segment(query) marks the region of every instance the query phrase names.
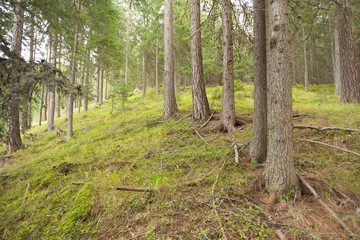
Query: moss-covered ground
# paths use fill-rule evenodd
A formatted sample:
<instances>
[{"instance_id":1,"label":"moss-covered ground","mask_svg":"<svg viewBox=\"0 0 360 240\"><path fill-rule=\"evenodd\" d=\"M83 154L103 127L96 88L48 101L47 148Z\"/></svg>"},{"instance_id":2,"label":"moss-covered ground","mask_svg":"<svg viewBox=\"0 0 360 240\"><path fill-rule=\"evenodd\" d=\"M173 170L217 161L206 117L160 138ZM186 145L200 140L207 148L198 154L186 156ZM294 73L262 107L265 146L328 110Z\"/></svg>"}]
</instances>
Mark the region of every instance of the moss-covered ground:
<instances>
[{"instance_id":1,"label":"moss-covered ground","mask_svg":"<svg viewBox=\"0 0 360 240\"><path fill-rule=\"evenodd\" d=\"M258 177L263 166L250 163L246 146L240 153L240 165L234 166L234 150L231 136L215 130L216 120L211 121L202 129L188 117L192 106L190 91L177 93L177 100L180 111L172 120L162 120L163 96L156 96L154 89L149 89L144 101L140 93L136 93L127 100L123 111L120 99L115 99L114 111L110 99L101 106L92 105L86 114L76 113L74 119L74 137L68 142L64 135L57 135L56 131L46 132L46 124L31 129L22 137L27 149L16 152L11 158L2 160L0 174L0 239L221 239L224 233L228 239L276 239L275 230L280 229L290 239L346 239L347 234L310 194L295 198L283 196L272 209L267 210L267 193L261 189ZM360 153L360 134L355 132L333 131L318 131L307 129L294 129L294 152L296 167L318 192L324 200L355 233L359 234L360 218L356 214L360 198L360 157L331 148L299 140L305 138L319 141ZM293 87L294 125L333 126L360 129L360 106L356 104L339 104L339 97L334 97L332 85L311 86L309 92L305 93L302 86ZM238 146L246 142L251 138L253 107L253 84L237 83L236 88L236 114L247 123L239 127L235 135ZM207 91L211 108L220 111L221 103L221 87L209 87ZM154 192L115 191L117 186L154 188ZM66 130L65 116L54 122L61 129ZM0 150L5 153L5 146L1 146Z\"/></svg>"}]
</instances>

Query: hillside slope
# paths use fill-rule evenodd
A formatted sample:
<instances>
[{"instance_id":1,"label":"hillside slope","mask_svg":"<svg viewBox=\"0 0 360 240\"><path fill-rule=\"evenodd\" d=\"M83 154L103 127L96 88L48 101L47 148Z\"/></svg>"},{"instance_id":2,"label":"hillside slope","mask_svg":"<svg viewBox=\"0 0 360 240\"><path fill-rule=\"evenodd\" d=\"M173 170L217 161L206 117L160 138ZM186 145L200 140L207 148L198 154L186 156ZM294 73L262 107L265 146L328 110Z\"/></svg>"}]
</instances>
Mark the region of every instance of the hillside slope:
<instances>
[{"instance_id":1,"label":"hillside slope","mask_svg":"<svg viewBox=\"0 0 360 240\"><path fill-rule=\"evenodd\" d=\"M190 92L178 94L177 98L180 111L173 119L165 121L161 119L163 109L162 96L156 96L153 89L148 91L146 99L142 101L140 93L135 93L127 102L123 112L120 101L116 98L113 112L110 99L102 106L92 106L86 114L75 114L74 136L70 141L55 132L45 133L46 126L34 127L24 137L27 148L14 154L12 158L2 160L0 174L0 239L219 239L226 235L228 239L267 239L276 238L275 230L279 230L289 238L298 239L344 239L349 235L318 202L310 193L304 190L301 197L278 199L278 203L272 208L267 207L268 195L260 188L261 182L260 176L262 165L250 164L246 142L251 138L252 98L253 85L237 84L236 99L236 111L244 124L237 128L236 141L240 151L240 165L234 166L234 149L232 145L232 136L216 131L217 119L213 119L202 129L188 117L192 105ZM360 213L360 160L358 156L314 143L306 142L301 139L312 139L360 153L360 138L358 132L332 131L321 131L295 128L294 146L296 165L299 172L314 188L325 202L345 223L356 234L360 233L360 216L355 214L357 209ZM360 106L355 104L340 104L337 97L333 97L332 86L312 86L306 94L300 85L294 88L294 125L331 126L360 129ZM212 87L207 89L209 101L218 112L221 105L221 87ZM115 190L120 186L151 188L153 192L140 192ZM63 117L56 120L55 125L66 131L66 124Z\"/></svg>"}]
</instances>

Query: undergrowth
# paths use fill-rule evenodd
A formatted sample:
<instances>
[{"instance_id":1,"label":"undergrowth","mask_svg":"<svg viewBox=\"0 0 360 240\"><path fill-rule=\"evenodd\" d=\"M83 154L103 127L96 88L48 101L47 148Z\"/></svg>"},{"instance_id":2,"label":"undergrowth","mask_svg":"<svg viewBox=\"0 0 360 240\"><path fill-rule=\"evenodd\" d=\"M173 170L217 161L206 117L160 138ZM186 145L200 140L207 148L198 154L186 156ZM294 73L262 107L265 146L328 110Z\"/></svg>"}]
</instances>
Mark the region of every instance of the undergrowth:
<instances>
[{"instance_id":1,"label":"undergrowth","mask_svg":"<svg viewBox=\"0 0 360 240\"><path fill-rule=\"evenodd\" d=\"M260 166L248 163L247 149L241 153L242 164L234 167L234 155L231 136L212 130L210 126L199 131L199 125L184 117L190 113L192 105L190 92L177 94L177 99L180 112L170 120L162 120L163 107L162 96L157 96L154 89L149 89L144 102L140 93L136 93L127 100L124 111L120 99L115 99L115 110L111 113L111 100L106 101L102 106L91 105L89 112L74 115L74 137L68 142L64 135L59 136L54 132L46 132L46 124L31 129L23 137L26 149L17 152L2 167L0 174L0 238L7 239L127 239L137 237L141 239L218 239L222 237L221 225L230 239L273 239L276 225L269 223L261 208L264 203L251 200L253 185L257 183ZM311 86L309 92L305 93L302 86L298 85L293 89L294 112L305 116L294 120L294 124L360 128L360 107L356 104L340 104L338 98L333 96L333 85ZM320 175L330 183L348 188L355 194L360 193L360 166L358 157L321 146L294 140L296 167L316 176ZM315 133L311 130L295 130L295 138L309 138L326 142L360 152L359 134L340 132ZM244 119L251 120L253 112L253 85L238 83L236 94L236 114ZM221 87L211 87L206 90L212 108L221 111ZM251 138L251 123L238 128L235 139L240 145ZM118 186L146 187L156 189L151 193L126 192L114 190ZM298 238L308 231L301 228L292 228L294 238ZM62 116L54 124L65 131L67 124ZM219 178L213 196L212 190L217 174ZM220 217L214 214L213 199ZM199 137L194 129L198 130L204 139ZM322 231L314 227L311 231L316 232ZM1 151L5 151L5 146L1 146Z\"/></svg>"}]
</instances>

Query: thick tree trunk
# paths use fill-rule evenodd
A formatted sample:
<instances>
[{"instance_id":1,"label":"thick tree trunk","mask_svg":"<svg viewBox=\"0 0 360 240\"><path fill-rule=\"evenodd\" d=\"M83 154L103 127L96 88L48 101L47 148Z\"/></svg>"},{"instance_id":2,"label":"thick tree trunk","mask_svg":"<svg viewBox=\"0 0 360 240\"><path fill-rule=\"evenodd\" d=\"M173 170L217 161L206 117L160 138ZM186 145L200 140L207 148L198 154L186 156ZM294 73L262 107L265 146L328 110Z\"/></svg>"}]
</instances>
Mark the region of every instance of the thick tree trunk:
<instances>
[{"instance_id":1,"label":"thick tree trunk","mask_svg":"<svg viewBox=\"0 0 360 240\"><path fill-rule=\"evenodd\" d=\"M304 54L304 80L305 92L309 91L308 90L308 70L307 53L306 43L305 36L305 32L303 27L302 32L303 30L303 36L304 46L303 50L304 50L303 56Z\"/></svg>"},{"instance_id":2,"label":"thick tree trunk","mask_svg":"<svg viewBox=\"0 0 360 240\"><path fill-rule=\"evenodd\" d=\"M266 74L267 70L266 63L267 65L266 50L266 31L265 8L265 0L253 0L254 8L254 40L255 38L254 47L254 112L252 136L250 148L250 154L252 162L261 163L266 160L267 146L267 78Z\"/></svg>"},{"instance_id":3,"label":"thick tree trunk","mask_svg":"<svg viewBox=\"0 0 360 240\"><path fill-rule=\"evenodd\" d=\"M341 84L340 77L341 67L340 54L339 45L338 36L336 28L334 28L334 47L333 51L334 55L333 61L334 75L335 95L336 96L340 97L341 93Z\"/></svg>"},{"instance_id":4,"label":"thick tree trunk","mask_svg":"<svg viewBox=\"0 0 360 240\"><path fill-rule=\"evenodd\" d=\"M55 84L53 81L52 85L49 90L49 106L48 115L47 130L50 131L54 128L55 109ZM57 44L57 36L58 35L54 34L53 46L52 61L53 66L56 67L56 62Z\"/></svg>"},{"instance_id":5,"label":"thick tree trunk","mask_svg":"<svg viewBox=\"0 0 360 240\"><path fill-rule=\"evenodd\" d=\"M360 101L360 96L359 81L357 63L354 36L352 28L353 24L352 17L351 0L338 0L338 4L336 4L336 18L337 22L336 26L338 35L340 58L341 62L340 69L341 93L341 102L348 103L354 102L359 103Z\"/></svg>"},{"instance_id":6,"label":"thick tree trunk","mask_svg":"<svg viewBox=\"0 0 360 240\"><path fill-rule=\"evenodd\" d=\"M194 120L199 121L205 121L209 118L210 114L210 110L208 100L206 94L204 81L202 56L201 41L200 18L200 0L190 0L190 32L191 40L190 38L191 56L192 78L192 96L193 102L192 115Z\"/></svg>"},{"instance_id":7,"label":"thick tree trunk","mask_svg":"<svg viewBox=\"0 0 360 240\"><path fill-rule=\"evenodd\" d=\"M156 67L155 71L156 79L156 95L159 95L159 88L158 73L158 40L157 38L156 43L155 62Z\"/></svg>"},{"instance_id":8,"label":"thick tree trunk","mask_svg":"<svg viewBox=\"0 0 360 240\"><path fill-rule=\"evenodd\" d=\"M147 68L146 64L147 66L146 52L144 52L143 55L143 72L142 70L143 78L143 89L142 94L143 100L145 99L146 89L146 81L147 83L146 74Z\"/></svg>"},{"instance_id":9,"label":"thick tree trunk","mask_svg":"<svg viewBox=\"0 0 360 240\"><path fill-rule=\"evenodd\" d=\"M20 132L19 107L19 97L18 93L14 94L14 92L19 84L21 80L15 70L12 73L8 87L8 91L11 93L8 99L7 114L7 126L6 130L7 142L7 154L9 154L23 148ZM23 32L24 16L24 12L20 5L23 0L17 0L15 3L15 12L12 32L12 36L11 49L17 56L21 57L21 49Z\"/></svg>"},{"instance_id":10,"label":"thick tree trunk","mask_svg":"<svg viewBox=\"0 0 360 240\"><path fill-rule=\"evenodd\" d=\"M67 106L68 120L66 138L69 140L73 135L73 95L70 89L67 100ZM79 22L76 23L75 31L74 50L72 62L72 73L71 80L70 84L73 85L75 82L76 77L76 73L77 59L76 61L78 44L79 31L80 25L79 27ZM81 0L77 0L77 12L80 13L81 9Z\"/></svg>"},{"instance_id":11,"label":"thick tree trunk","mask_svg":"<svg viewBox=\"0 0 360 240\"><path fill-rule=\"evenodd\" d=\"M99 104L102 105L103 103L103 95L104 79L104 69L102 69L101 72L101 77L100 92L100 100Z\"/></svg>"},{"instance_id":12,"label":"thick tree trunk","mask_svg":"<svg viewBox=\"0 0 360 240\"><path fill-rule=\"evenodd\" d=\"M234 90L234 81L233 58L233 53L232 30L232 21L231 0L222 0L222 14L223 48L223 78L222 101L222 106L221 119L222 129L226 132L231 132L231 133L235 131L235 113Z\"/></svg>"},{"instance_id":13,"label":"thick tree trunk","mask_svg":"<svg viewBox=\"0 0 360 240\"><path fill-rule=\"evenodd\" d=\"M276 194L280 194L292 191L295 192L298 185L298 181L296 177L293 154L292 98L291 74L290 63L290 52L289 39L290 41L289 25L288 0L274 0L270 2L270 37L270 54L271 70L269 82L269 92L268 99L270 107L269 110L269 144L266 165L265 163L264 176L268 190Z\"/></svg>"},{"instance_id":14,"label":"thick tree trunk","mask_svg":"<svg viewBox=\"0 0 360 240\"><path fill-rule=\"evenodd\" d=\"M173 47L173 23L172 4L172 0L165 0L164 17L164 113L163 118L166 119L170 118L172 115L178 111L175 94L174 83L174 70Z\"/></svg>"}]
</instances>

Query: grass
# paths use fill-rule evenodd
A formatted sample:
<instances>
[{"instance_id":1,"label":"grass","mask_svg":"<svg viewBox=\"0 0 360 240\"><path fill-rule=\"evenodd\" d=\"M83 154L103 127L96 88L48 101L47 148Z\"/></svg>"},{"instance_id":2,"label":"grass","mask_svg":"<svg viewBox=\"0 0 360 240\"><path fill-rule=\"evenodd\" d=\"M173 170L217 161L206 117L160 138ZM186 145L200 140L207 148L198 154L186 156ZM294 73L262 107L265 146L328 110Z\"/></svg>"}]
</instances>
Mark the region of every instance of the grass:
<instances>
[{"instance_id":1,"label":"grass","mask_svg":"<svg viewBox=\"0 0 360 240\"><path fill-rule=\"evenodd\" d=\"M206 141L199 138L193 130L198 126L188 118L177 121L192 111L191 92L177 94L177 99L180 112L172 119L164 121L161 118L163 110L162 96L157 96L154 89L149 89L144 102L140 93L135 93L126 103L124 112L120 99L115 101L115 109L111 115L111 100L107 101L101 106L92 105L87 113L74 114L74 137L69 141L53 132L46 133L46 124L30 129L23 138L27 148L15 153L13 160L7 160L0 173L0 238L7 239L125 239L136 237L143 239L221 239L220 221L231 239L265 239L274 238L274 228L259 209L264 205L259 201L255 207L251 199L244 200L244 195L252 197L253 186L257 181L259 166L247 163L247 150L241 153L242 165L234 167L234 155L230 136L206 128L199 131ZM360 193L360 166L358 158L332 149L294 140L296 167L314 176L320 176L330 183L348 190L355 195ZM293 88L293 112L308 114L310 117L293 120L295 124L360 128L360 107L356 104L340 104L338 98L333 96L333 86L310 86L310 91L305 93L302 86L298 85ZM360 152L359 135L341 132L315 133L310 130L294 130L295 137L315 139ZM251 120L253 112L253 84L236 83L236 113L243 118ZM209 101L219 112L221 105L221 87L209 87L207 91ZM143 193L116 191L115 186L149 187L156 189L155 193ZM251 138L251 123L239 129L235 137L240 144ZM216 206L221 217L217 219L213 211L211 192L217 173L220 177L215 190ZM300 228L291 228L294 238L303 236L307 230ZM66 124L63 117L55 121L55 125L65 130ZM316 234L323 230L314 227L310 230ZM301 212L307 212L309 207L302 204ZM24 201L25 192L29 183L29 190ZM352 218L356 227L358 219ZM28 138L30 132L35 138ZM1 146L0 150L4 152L5 146ZM87 183L80 186L73 183ZM226 166L221 170L224 160Z\"/></svg>"}]
</instances>

